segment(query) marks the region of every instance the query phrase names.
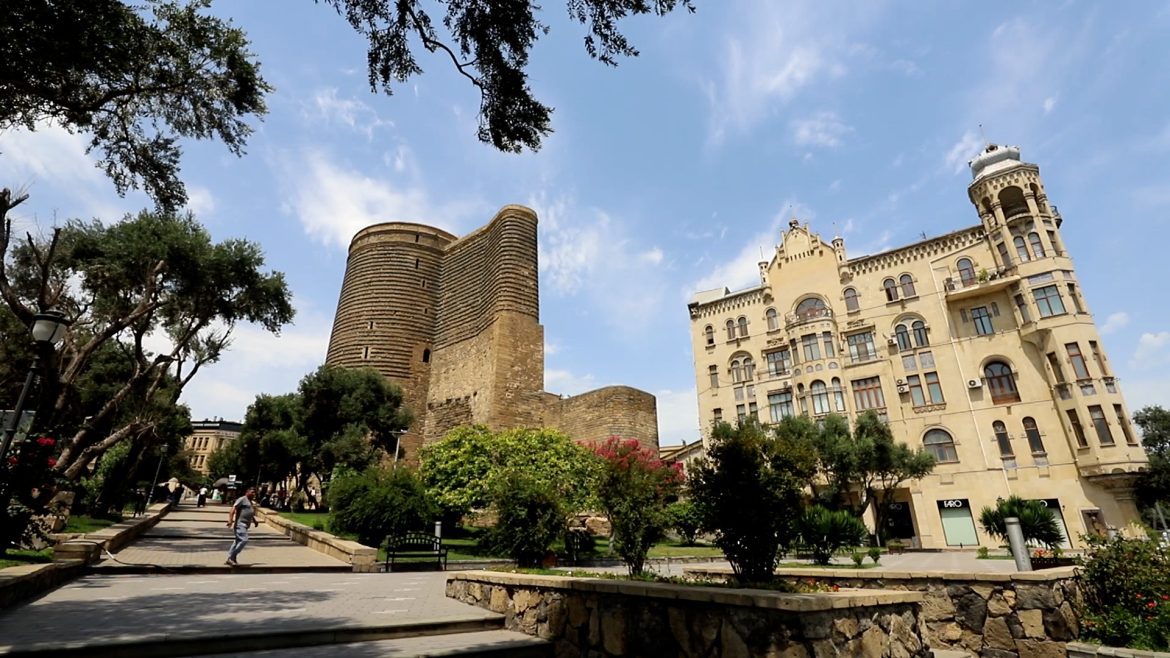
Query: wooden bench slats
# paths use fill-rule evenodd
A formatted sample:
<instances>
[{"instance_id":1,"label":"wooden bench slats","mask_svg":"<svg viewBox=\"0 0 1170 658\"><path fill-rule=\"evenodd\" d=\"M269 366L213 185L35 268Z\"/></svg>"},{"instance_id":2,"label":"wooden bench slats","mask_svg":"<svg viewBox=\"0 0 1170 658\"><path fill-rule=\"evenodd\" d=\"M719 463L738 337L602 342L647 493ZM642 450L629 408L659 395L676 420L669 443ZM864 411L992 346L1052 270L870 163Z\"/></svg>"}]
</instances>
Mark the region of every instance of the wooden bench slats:
<instances>
[{"instance_id":1,"label":"wooden bench slats","mask_svg":"<svg viewBox=\"0 0 1170 658\"><path fill-rule=\"evenodd\" d=\"M392 572L397 559L404 558L434 558L439 569L445 571L447 566L447 557L448 549L442 545L441 538L421 532L408 532L388 536L386 542L386 552L387 556L385 567L387 572Z\"/></svg>"}]
</instances>

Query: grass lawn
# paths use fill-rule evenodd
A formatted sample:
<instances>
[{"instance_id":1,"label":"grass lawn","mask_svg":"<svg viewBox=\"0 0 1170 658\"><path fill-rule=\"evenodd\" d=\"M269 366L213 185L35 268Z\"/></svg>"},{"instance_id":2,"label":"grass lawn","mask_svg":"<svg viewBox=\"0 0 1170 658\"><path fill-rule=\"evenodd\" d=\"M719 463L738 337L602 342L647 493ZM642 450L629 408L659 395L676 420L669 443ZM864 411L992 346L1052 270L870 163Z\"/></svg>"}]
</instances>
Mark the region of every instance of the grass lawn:
<instances>
[{"instance_id":1,"label":"grass lawn","mask_svg":"<svg viewBox=\"0 0 1170 658\"><path fill-rule=\"evenodd\" d=\"M0 558L0 569L15 566L21 566L29 564L52 562L52 548L47 548L37 551L16 549L8 551L7 554Z\"/></svg>"},{"instance_id":2,"label":"grass lawn","mask_svg":"<svg viewBox=\"0 0 1170 658\"><path fill-rule=\"evenodd\" d=\"M652 558L659 557L704 557L721 558L723 554L722 550L715 546L700 542L690 546L671 541L656 544L650 549L648 556Z\"/></svg>"},{"instance_id":3,"label":"grass lawn","mask_svg":"<svg viewBox=\"0 0 1170 658\"><path fill-rule=\"evenodd\" d=\"M880 564L875 564L868 559L859 567L851 563L831 563L827 565L822 565L806 562L782 562L777 565L777 569L798 568L813 569L817 568L840 569L846 569L850 570L859 569L869 569L881 566Z\"/></svg>"},{"instance_id":4,"label":"grass lawn","mask_svg":"<svg viewBox=\"0 0 1170 658\"><path fill-rule=\"evenodd\" d=\"M278 515L290 520L310 527L316 529L325 530L327 526L328 516L328 512L279 512ZM264 510L270 514L273 510Z\"/></svg>"},{"instance_id":5,"label":"grass lawn","mask_svg":"<svg viewBox=\"0 0 1170 658\"><path fill-rule=\"evenodd\" d=\"M68 534L82 534L94 532L118 523L118 520L100 518L96 518L84 515L71 515L68 519L66 524L62 532Z\"/></svg>"}]
</instances>

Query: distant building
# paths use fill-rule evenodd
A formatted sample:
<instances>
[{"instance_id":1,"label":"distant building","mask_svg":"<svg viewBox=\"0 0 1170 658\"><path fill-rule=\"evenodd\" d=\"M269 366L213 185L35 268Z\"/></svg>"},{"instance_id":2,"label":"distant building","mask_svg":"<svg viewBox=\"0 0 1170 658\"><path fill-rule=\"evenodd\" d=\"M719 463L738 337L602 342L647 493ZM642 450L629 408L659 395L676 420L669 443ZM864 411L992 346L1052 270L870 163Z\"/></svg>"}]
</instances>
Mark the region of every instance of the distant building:
<instances>
[{"instance_id":1,"label":"distant building","mask_svg":"<svg viewBox=\"0 0 1170 658\"><path fill-rule=\"evenodd\" d=\"M979 224L882 253L849 259L842 237L828 242L794 218L768 261L759 262L760 284L734 293L726 288L696 293L689 305L699 408L707 439L712 422L754 418L766 423L799 413L818 419L832 412L852 417L870 409L887 420L899 441L931 451L938 463L932 475L897 491L885 536L907 538L925 547L996 546L976 523L981 508L1011 495L1038 500L1056 511L1070 545L1081 547L1080 536L1126 526L1139 518L1132 496L1134 477L1148 463L1097 328L1083 298L1073 262L1060 235L1062 217L1048 197L1036 165L1022 162L1017 147L990 146L970 163L973 179L968 190Z\"/></svg>"},{"instance_id":2,"label":"distant building","mask_svg":"<svg viewBox=\"0 0 1170 658\"><path fill-rule=\"evenodd\" d=\"M405 459L413 462L423 444L438 440L456 425L475 423L498 429L543 426L559 428L578 441L600 442L613 435L635 439L656 452L658 444L655 396L627 386L611 386L569 397L544 392L544 334L539 319L537 244L537 216L528 208L512 205L502 208L488 224L461 238L437 228L414 223L384 223L361 229L352 240L326 360L332 366L374 368L403 389L406 406L415 414L415 422L399 443Z\"/></svg>"},{"instance_id":3,"label":"distant building","mask_svg":"<svg viewBox=\"0 0 1170 658\"><path fill-rule=\"evenodd\" d=\"M688 473L689 463L693 460L706 459L706 447L702 438L693 442L659 448L659 458L667 463L677 463L682 464L684 475Z\"/></svg>"},{"instance_id":4,"label":"distant building","mask_svg":"<svg viewBox=\"0 0 1170 658\"><path fill-rule=\"evenodd\" d=\"M190 467L206 476L209 472L207 462L209 455L230 442L238 438L242 428L242 423L222 420L204 420L192 422L193 433L184 440L184 448L188 455Z\"/></svg>"}]
</instances>

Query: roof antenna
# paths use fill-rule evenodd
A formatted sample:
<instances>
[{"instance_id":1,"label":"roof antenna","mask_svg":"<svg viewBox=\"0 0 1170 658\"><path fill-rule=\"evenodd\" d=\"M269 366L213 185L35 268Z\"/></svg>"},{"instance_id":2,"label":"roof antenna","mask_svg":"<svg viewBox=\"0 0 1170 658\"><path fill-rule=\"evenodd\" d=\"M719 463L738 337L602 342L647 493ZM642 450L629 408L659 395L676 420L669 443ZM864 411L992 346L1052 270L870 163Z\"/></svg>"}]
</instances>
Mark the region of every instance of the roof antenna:
<instances>
[{"instance_id":1,"label":"roof antenna","mask_svg":"<svg viewBox=\"0 0 1170 658\"><path fill-rule=\"evenodd\" d=\"M987 147L992 146L988 140L982 123L978 124L980 131L982 137L986 148Z\"/></svg>"}]
</instances>

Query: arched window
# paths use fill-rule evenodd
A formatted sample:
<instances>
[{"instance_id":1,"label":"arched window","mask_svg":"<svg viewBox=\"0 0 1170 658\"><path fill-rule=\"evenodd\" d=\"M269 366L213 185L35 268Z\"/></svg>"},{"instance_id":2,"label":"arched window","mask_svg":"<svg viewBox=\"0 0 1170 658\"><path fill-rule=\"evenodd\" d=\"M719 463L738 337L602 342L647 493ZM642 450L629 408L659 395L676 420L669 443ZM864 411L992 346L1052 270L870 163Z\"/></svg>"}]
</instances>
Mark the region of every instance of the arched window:
<instances>
[{"instance_id":1,"label":"arched window","mask_svg":"<svg viewBox=\"0 0 1170 658\"><path fill-rule=\"evenodd\" d=\"M750 357L744 357L743 362L744 381L752 381L754 377L754 360Z\"/></svg>"},{"instance_id":2,"label":"arched window","mask_svg":"<svg viewBox=\"0 0 1170 658\"><path fill-rule=\"evenodd\" d=\"M1039 233L1034 231L1029 233L1028 238L1033 254L1035 258L1041 258L1045 257L1045 252Z\"/></svg>"},{"instance_id":3,"label":"arched window","mask_svg":"<svg viewBox=\"0 0 1170 658\"><path fill-rule=\"evenodd\" d=\"M743 373L741 367L741 362L737 359L731 362L730 366L732 381L734 383L738 383L742 381L743 377Z\"/></svg>"},{"instance_id":4,"label":"arched window","mask_svg":"<svg viewBox=\"0 0 1170 658\"><path fill-rule=\"evenodd\" d=\"M899 350L908 350L912 348L912 346L909 332L905 324L900 324L895 327L895 334Z\"/></svg>"},{"instance_id":5,"label":"arched window","mask_svg":"<svg viewBox=\"0 0 1170 658\"><path fill-rule=\"evenodd\" d=\"M961 282L963 286L968 286L974 284L977 279L973 264L971 260L967 258L961 258L957 263L957 267Z\"/></svg>"},{"instance_id":6,"label":"arched window","mask_svg":"<svg viewBox=\"0 0 1170 658\"><path fill-rule=\"evenodd\" d=\"M1031 417L1025 417L1022 422L1029 444L1029 448L1034 456L1046 455L1046 451L1043 442L1042 438L1035 420Z\"/></svg>"},{"instance_id":7,"label":"arched window","mask_svg":"<svg viewBox=\"0 0 1170 658\"><path fill-rule=\"evenodd\" d=\"M746 317L740 317L738 320L739 336L744 337L748 336L748 321Z\"/></svg>"},{"instance_id":8,"label":"arched window","mask_svg":"<svg viewBox=\"0 0 1170 658\"><path fill-rule=\"evenodd\" d=\"M993 403L1000 404L1020 401L1020 397L1011 368L1007 364L1000 361L992 361L984 367L984 376L991 393Z\"/></svg>"},{"instance_id":9,"label":"arched window","mask_svg":"<svg viewBox=\"0 0 1170 658\"><path fill-rule=\"evenodd\" d=\"M894 279L890 278L883 281L883 286L885 293L888 302L898 301L898 286Z\"/></svg>"},{"instance_id":10,"label":"arched window","mask_svg":"<svg viewBox=\"0 0 1170 658\"><path fill-rule=\"evenodd\" d=\"M915 343L917 347L921 348L929 345L929 342L927 332L924 321L920 320L915 320L911 326Z\"/></svg>"},{"instance_id":11,"label":"arched window","mask_svg":"<svg viewBox=\"0 0 1170 658\"><path fill-rule=\"evenodd\" d=\"M779 329L778 314L774 308L768 308L766 312L766 322L768 331L774 331Z\"/></svg>"},{"instance_id":12,"label":"arched window","mask_svg":"<svg viewBox=\"0 0 1170 658\"><path fill-rule=\"evenodd\" d=\"M916 293L913 278L910 274L904 274L900 277L899 281L902 292L903 298L911 298L916 296Z\"/></svg>"},{"instance_id":13,"label":"arched window","mask_svg":"<svg viewBox=\"0 0 1170 658\"><path fill-rule=\"evenodd\" d=\"M841 382L839 378L834 377L831 382L832 386L832 391L834 399L834 409L838 412L845 412L845 400L844 393Z\"/></svg>"},{"instance_id":14,"label":"arched window","mask_svg":"<svg viewBox=\"0 0 1170 658\"><path fill-rule=\"evenodd\" d=\"M816 380L811 383L810 388L814 415L820 415L829 413L831 411L830 407L828 390L824 382L820 380Z\"/></svg>"},{"instance_id":15,"label":"arched window","mask_svg":"<svg viewBox=\"0 0 1170 658\"><path fill-rule=\"evenodd\" d=\"M1017 215L1030 212L1021 187L1009 186L1001 190L998 196L1003 210L1004 219L1009 219Z\"/></svg>"},{"instance_id":16,"label":"arched window","mask_svg":"<svg viewBox=\"0 0 1170 658\"><path fill-rule=\"evenodd\" d=\"M733 340L736 336L736 329L735 322L730 319L726 321L726 328L727 336L728 340Z\"/></svg>"},{"instance_id":17,"label":"arched window","mask_svg":"<svg viewBox=\"0 0 1170 658\"><path fill-rule=\"evenodd\" d=\"M804 384L797 384L797 391L800 407L800 411L802 415L808 415L808 398L805 393L805 388Z\"/></svg>"},{"instance_id":18,"label":"arched window","mask_svg":"<svg viewBox=\"0 0 1170 658\"><path fill-rule=\"evenodd\" d=\"M1014 453L1007 430L1006 425L1001 421L995 421L993 424L993 429L1000 453L1001 457L1005 459L1014 458Z\"/></svg>"},{"instance_id":19,"label":"arched window","mask_svg":"<svg viewBox=\"0 0 1170 658\"><path fill-rule=\"evenodd\" d=\"M796 309L797 316L802 320L815 318L825 315L826 307L823 301L818 298L813 297L804 300L799 303Z\"/></svg>"},{"instance_id":20,"label":"arched window","mask_svg":"<svg viewBox=\"0 0 1170 658\"><path fill-rule=\"evenodd\" d=\"M855 312L859 310L859 300L857 291L852 287L844 289L844 296L846 308L848 312Z\"/></svg>"},{"instance_id":21,"label":"arched window","mask_svg":"<svg viewBox=\"0 0 1170 658\"><path fill-rule=\"evenodd\" d=\"M926 432L923 439L923 444L927 451L934 456L937 463L953 463L958 462L957 452L951 435L946 430L935 428Z\"/></svg>"},{"instance_id":22,"label":"arched window","mask_svg":"<svg viewBox=\"0 0 1170 658\"><path fill-rule=\"evenodd\" d=\"M706 344L709 346L713 346L715 343L714 330L711 325L706 325L704 332L706 340Z\"/></svg>"},{"instance_id":23,"label":"arched window","mask_svg":"<svg viewBox=\"0 0 1170 658\"><path fill-rule=\"evenodd\" d=\"M1019 261L1025 262L1031 259L1024 239L1022 236L1015 236L1013 239Z\"/></svg>"}]
</instances>

